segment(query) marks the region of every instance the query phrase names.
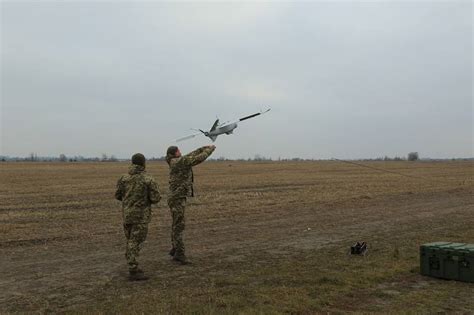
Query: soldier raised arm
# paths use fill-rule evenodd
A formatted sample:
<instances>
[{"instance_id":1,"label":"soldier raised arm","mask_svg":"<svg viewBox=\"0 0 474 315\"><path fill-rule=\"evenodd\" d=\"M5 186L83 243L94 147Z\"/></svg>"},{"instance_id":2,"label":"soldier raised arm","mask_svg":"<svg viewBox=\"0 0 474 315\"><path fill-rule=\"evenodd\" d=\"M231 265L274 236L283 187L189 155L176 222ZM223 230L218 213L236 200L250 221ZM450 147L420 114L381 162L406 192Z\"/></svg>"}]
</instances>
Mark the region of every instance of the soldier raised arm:
<instances>
[{"instance_id":1,"label":"soldier raised arm","mask_svg":"<svg viewBox=\"0 0 474 315\"><path fill-rule=\"evenodd\" d=\"M185 218L184 216L187 197L194 197L193 182L193 176L192 167L201 163L207 159L215 149L215 145L202 147L186 155L182 156L178 147L174 146L169 147L166 155L166 159L170 169L170 177L169 182L170 192L168 200L168 204L170 208L172 219L172 229L171 236L172 248L169 253L173 258L173 260L182 264L188 264L189 262L185 255L185 250L183 240L183 233L185 226Z\"/></svg>"},{"instance_id":2,"label":"soldier raised arm","mask_svg":"<svg viewBox=\"0 0 474 315\"><path fill-rule=\"evenodd\" d=\"M142 245L146 238L148 231L148 225L151 219L152 210L150 205L156 204L160 201L161 197L157 184L152 176L148 175L145 170L146 158L140 153L132 155L132 164L129 168L128 174L124 175L118 180L115 198L122 202L123 218L123 225L126 238L126 250L125 255L129 269L129 280L133 281L146 280L148 279L142 270L138 268L138 263L137 259Z\"/></svg>"}]
</instances>

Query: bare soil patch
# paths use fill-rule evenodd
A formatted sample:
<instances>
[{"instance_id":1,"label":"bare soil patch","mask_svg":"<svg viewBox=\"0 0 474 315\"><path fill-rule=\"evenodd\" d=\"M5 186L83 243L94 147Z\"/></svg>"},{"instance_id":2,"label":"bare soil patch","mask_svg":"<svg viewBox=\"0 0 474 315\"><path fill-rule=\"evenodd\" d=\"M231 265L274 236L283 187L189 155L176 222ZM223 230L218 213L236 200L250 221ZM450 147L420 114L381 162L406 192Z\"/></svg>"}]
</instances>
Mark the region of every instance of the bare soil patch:
<instances>
[{"instance_id":1,"label":"bare soil patch","mask_svg":"<svg viewBox=\"0 0 474 315\"><path fill-rule=\"evenodd\" d=\"M0 163L0 170L0 269L0 312L75 312L248 313L381 312L419 311L432 312L474 312L474 286L470 284L426 278L418 275L418 246L423 243L442 240L474 243L474 162L374 162L370 165L425 178L416 180L333 162L266 163L208 162L195 168L197 197L189 203L186 216L185 244L194 265L182 267L174 265L167 255L169 249L170 217L166 206L167 168L165 163L157 162L148 164L148 171L157 178L164 198L155 210L148 237L140 258L141 265L152 278L143 284L127 282L120 204L113 199L116 179L128 169L128 163ZM368 241L370 248L368 257L348 257L349 246L357 240Z\"/></svg>"}]
</instances>

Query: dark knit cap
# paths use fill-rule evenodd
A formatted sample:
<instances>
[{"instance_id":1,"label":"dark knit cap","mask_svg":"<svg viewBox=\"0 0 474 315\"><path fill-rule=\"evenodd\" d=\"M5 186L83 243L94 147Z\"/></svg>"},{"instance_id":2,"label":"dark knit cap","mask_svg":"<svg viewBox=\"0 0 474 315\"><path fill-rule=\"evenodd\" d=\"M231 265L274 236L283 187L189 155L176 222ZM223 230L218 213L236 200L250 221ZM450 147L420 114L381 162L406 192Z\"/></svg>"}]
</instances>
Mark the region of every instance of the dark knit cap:
<instances>
[{"instance_id":1,"label":"dark knit cap","mask_svg":"<svg viewBox=\"0 0 474 315\"><path fill-rule=\"evenodd\" d=\"M178 151L178 147L176 146L170 146L167 150L167 151L166 155L169 156L175 156L176 152Z\"/></svg>"},{"instance_id":2,"label":"dark knit cap","mask_svg":"<svg viewBox=\"0 0 474 315\"><path fill-rule=\"evenodd\" d=\"M166 156L166 160L169 165L171 159L174 158L178 150L178 147L176 146L171 146L167 149Z\"/></svg>"},{"instance_id":3,"label":"dark knit cap","mask_svg":"<svg viewBox=\"0 0 474 315\"><path fill-rule=\"evenodd\" d=\"M144 155L140 153L137 153L132 156L132 164L139 165L145 167L145 164L146 160Z\"/></svg>"}]
</instances>

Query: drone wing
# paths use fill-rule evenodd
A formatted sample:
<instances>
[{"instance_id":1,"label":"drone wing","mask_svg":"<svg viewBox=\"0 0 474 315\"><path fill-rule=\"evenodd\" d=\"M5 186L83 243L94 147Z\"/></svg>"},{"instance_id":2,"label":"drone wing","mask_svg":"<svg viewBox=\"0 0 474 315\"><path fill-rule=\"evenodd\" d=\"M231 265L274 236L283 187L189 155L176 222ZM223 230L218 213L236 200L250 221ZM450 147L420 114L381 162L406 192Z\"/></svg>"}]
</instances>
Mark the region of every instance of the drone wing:
<instances>
[{"instance_id":1,"label":"drone wing","mask_svg":"<svg viewBox=\"0 0 474 315\"><path fill-rule=\"evenodd\" d=\"M178 139L175 141L178 142L190 139L195 137L201 134L201 132L199 133L192 134Z\"/></svg>"},{"instance_id":2,"label":"drone wing","mask_svg":"<svg viewBox=\"0 0 474 315\"><path fill-rule=\"evenodd\" d=\"M261 112L250 115L239 119L239 121L243 121L257 116L264 114L270 111L271 110L270 108L264 111L261 111Z\"/></svg>"}]
</instances>

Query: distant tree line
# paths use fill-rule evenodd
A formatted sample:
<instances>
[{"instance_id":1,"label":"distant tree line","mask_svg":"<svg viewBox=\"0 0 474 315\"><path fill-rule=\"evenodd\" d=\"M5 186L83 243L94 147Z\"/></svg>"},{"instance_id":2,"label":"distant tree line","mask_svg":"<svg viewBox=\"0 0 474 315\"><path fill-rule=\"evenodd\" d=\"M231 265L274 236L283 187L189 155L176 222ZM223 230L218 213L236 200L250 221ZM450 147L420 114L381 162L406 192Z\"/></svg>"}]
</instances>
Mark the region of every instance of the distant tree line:
<instances>
[{"instance_id":1,"label":"distant tree line","mask_svg":"<svg viewBox=\"0 0 474 315\"><path fill-rule=\"evenodd\" d=\"M416 161L420 159L419 156L418 152L412 152L408 153L407 157L402 157L398 156L392 157L387 156L381 157L374 159L377 161Z\"/></svg>"},{"instance_id":2,"label":"distant tree line","mask_svg":"<svg viewBox=\"0 0 474 315\"><path fill-rule=\"evenodd\" d=\"M62 154L56 157L42 157L35 153L31 153L25 157L20 157L0 156L0 162L12 161L27 162L104 162L109 162L130 161L130 159L120 159L113 155L102 154L101 157L85 157L81 155L69 156ZM227 161L268 162L272 161L287 162L318 161L323 161L329 159L312 159L295 157L291 158L283 158L279 157L276 159L257 154L252 158L244 158L230 159L223 156L216 158L211 158L208 160L217 162L222 161ZM411 152L405 157L396 156L394 157L385 156L372 159L357 159L363 161L416 161L420 160L419 153L417 152ZM433 161L440 160L474 160L474 158L446 159L433 159L425 158L422 160L429 160ZM160 157L151 157L147 159L150 161L166 161L165 155Z\"/></svg>"},{"instance_id":3,"label":"distant tree line","mask_svg":"<svg viewBox=\"0 0 474 315\"><path fill-rule=\"evenodd\" d=\"M38 156L36 153L32 153L26 157L20 157L0 156L0 161L10 161L33 162L109 162L128 161L131 159L120 159L113 155L102 154L102 157L85 157L81 155L71 156L66 156L65 154L61 154L57 157L48 157ZM244 158L230 159L223 156L216 158L210 158L209 161L254 161L258 162L275 161L315 161L315 159L305 159L297 157L289 158L282 158L274 159L257 154L252 158ZM152 161L166 161L165 155L160 157L152 157L146 159Z\"/></svg>"},{"instance_id":4,"label":"distant tree line","mask_svg":"<svg viewBox=\"0 0 474 315\"><path fill-rule=\"evenodd\" d=\"M69 156L69 157L64 154L60 154L60 155L56 157L46 156L39 156L35 153L31 153L26 157L20 157L0 156L0 161L10 161L33 162L116 162L120 160L113 155L109 156L106 154L102 154L101 158L97 157L85 157L81 155Z\"/></svg>"}]
</instances>

